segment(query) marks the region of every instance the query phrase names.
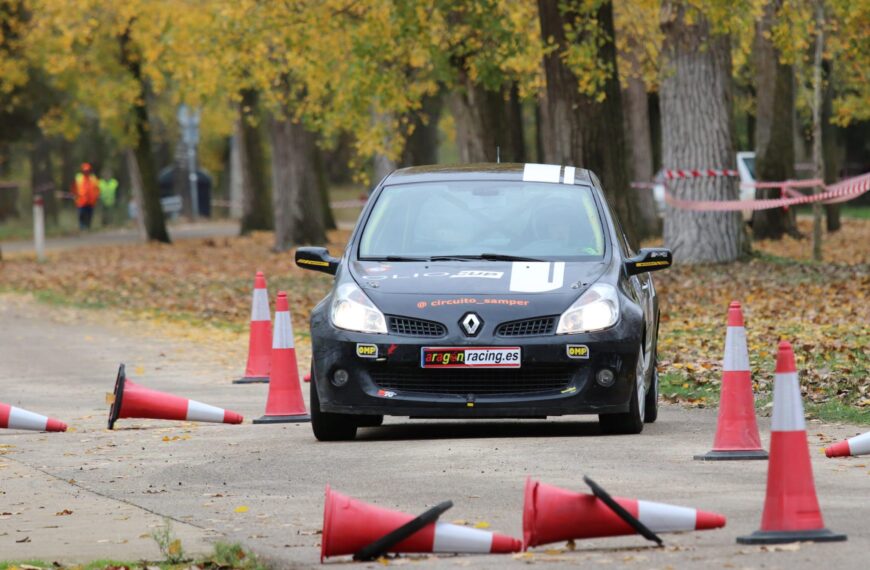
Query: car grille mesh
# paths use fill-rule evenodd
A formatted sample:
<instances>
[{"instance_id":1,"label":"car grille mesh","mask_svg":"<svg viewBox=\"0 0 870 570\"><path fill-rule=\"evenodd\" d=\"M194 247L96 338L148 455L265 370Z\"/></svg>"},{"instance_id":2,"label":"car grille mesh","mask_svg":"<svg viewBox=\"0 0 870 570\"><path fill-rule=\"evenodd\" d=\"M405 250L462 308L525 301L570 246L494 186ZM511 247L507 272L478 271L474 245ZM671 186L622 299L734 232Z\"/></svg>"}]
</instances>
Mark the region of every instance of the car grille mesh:
<instances>
[{"instance_id":1,"label":"car grille mesh","mask_svg":"<svg viewBox=\"0 0 870 570\"><path fill-rule=\"evenodd\" d=\"M568 387L577 368L560 365L536 365L532 367L515 369L427 369L410 366L373 367L370 371L372 379L380 388L414 392L461 395L465 396L469 394L484 395L531 393L562 390Z\"/></svg>"},{"instance_id":2,"label":"car grille mesh","mask_svg":"<svg viewBox=\"0 0 870 570\"><path fill-rule=\"evenodd\" d=\"M396 316L388 316L389 331L393 334L406 336L427 337L438 337L446 334L446 327L442 324L437 322L420 319Z\"/></svg>"},{"instance_id":3,"label":"car grille mesh","mask_svg":"<svg viewBox=\"0 0 870 570\"><path fill-rule=\"evenodd\" d=\"M518 337L533 336L539 336L553 334L556 324L557 316L544 317L507 322L499 325L495 331L498 336Z\"/></svg>"}]
</instances>

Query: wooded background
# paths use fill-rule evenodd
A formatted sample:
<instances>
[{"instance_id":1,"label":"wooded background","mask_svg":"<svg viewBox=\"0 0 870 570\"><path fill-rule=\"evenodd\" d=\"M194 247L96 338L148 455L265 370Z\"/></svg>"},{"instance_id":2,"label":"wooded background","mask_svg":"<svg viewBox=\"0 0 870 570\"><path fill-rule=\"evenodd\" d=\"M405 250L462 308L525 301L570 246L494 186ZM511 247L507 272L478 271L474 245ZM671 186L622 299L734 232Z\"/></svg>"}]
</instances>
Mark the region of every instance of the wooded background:
<instances>
[{"instance_id":1,"label":"wooded background","mask_svg":"<svg viewBox=\"0 0 870 570\"><path fill-rule=\"evenodd\" d=\"M795 176L795 165L811 161L813 143L820 146L826 182L868 170L870 163L870 3L866 0L414 0L233 0L0 0L0 181L21 180L22 187L45 197L49 225L61 209L55 191L69 188L80 162L94 162L98 173L122 178L121 208L135 185L140 185L148 239L169 242L157 184L158 169L174 163L187 180L175 112L182 103L201 110L200 164L215 175L219 195L230 198L230 187L240 187L241 231L274 230L275 250L325 241L325 231L335 224L328 203L328 187L350 182L371 185L395 167L418 164L495 161L538 162L580 165L596 172L632 240L662 233L678 262L732 261L748 251L751 236L773 238L798 231L792 214L782 209L757 211L748 230L738 213L703 213L667 208L662 228L648 189L631 189L630 181L649 181L659 168L735 168L735 150L756 150L758 180L784 180ZM738 199L738 182L727 177L674 183L674 195L690 199ZM821 69L820 132L813 136L813 66ZM0 221L15 212L0 188ZM828 207L827 230L839 228L837 207Z\"/></svg>"}]
</instances>

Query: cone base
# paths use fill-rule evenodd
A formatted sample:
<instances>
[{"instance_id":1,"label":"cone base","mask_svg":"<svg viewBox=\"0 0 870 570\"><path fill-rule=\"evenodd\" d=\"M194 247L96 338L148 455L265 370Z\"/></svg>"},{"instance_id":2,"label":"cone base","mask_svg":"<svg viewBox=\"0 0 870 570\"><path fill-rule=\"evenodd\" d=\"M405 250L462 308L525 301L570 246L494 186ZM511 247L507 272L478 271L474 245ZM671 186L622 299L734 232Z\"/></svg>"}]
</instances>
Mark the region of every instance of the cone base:
<instances>
[{"instance_id":1,"label":"cone base","mask_svg":"<svg viewBox=\"0 0 870 570\"><path fill-rule=\"evenodd\" d=\"M126 379L125 370L125 366L122 362L119 367L116 377L116 382L113 393L114 397L113 401L110 407L108 419L108 429L113 431L115 423L119 418Z\"/></svg>"},{"instance_id":2,"label":"cone base","mask_svg":"<svg viewBox=\"0 0 870 570\"><path fill-rule=\"evenodd\" d=\"M259 377L246 377L248 376L238 379L232 381L233 384L241 384L264 383L269 383L269 376Z\"/></svg>"},{"instance_id":3,"label":"cone base","mask_svg":"<svg viewBox=\"0 0 870 570\"><path fill-rule=\"evenodd\" d=\"M765 531L759 530L747 536L738 537L736 541L740 544L777 544L799 542L832 542L847 541L847 535L834 533L826 528L815 530L783 531Z\"/></svg>"},{"instance_id":4,"label":"cone base","mask_svg":"<svg viewBox=\"0 0 870 570\"><path fill-rule=\"evenodd\" d=\"M301 423L310 422L312 418L307 414L301 414L299 415L265 415L257 419L253 420L253 424L263 424L286 423Z\"/></svg>"},{"instance_id":5,"label":"cone base","mask_svg":"<svg viewBox=\"0 0 870 570\"><path fill-rule=\"evenodd\" d=\"M709 461L740 460L767 460L769 456L767 451L763 450L737 450L719 451L713 450L703 455L695 455L694 460Z\"/></svg>"}]
</instances>

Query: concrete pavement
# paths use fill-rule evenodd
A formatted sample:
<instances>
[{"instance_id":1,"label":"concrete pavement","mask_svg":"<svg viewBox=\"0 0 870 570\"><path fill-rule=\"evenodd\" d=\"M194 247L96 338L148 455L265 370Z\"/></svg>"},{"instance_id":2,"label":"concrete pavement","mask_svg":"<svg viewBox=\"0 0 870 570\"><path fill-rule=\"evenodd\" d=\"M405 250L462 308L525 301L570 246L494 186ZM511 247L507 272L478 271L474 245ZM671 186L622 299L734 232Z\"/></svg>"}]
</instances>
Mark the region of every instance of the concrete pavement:
<instances>
[{"instance_id":1,"label":"concrete pavement","mask_svg":"<svg viewBox=\"0 0 870 570\"><path fill-rule=\"evenodd\" d=\"M811 544L769 549L737 545L734 538L758 529L765 492L766 462L701 463L691 457L710 448L716 419L715 410L689 410L667 405L641 436L600 437L594 418L541 421L468 423L390 419L383 428L362 429L356 442L316 443L308 425L237 426L120 420L114 432L106 431L104 394L111 391L118 362L127 362L130 376L143 384L242 412L247 421L263 413L267 386L230 384L244 366L245 337L157 323L125 322L102 311L83 311L39 305L22 296L0 295L0 400L67 421L76 431L55 435L0 430L0 512L22 513L0 518L0 559L37 558L80 560L96 557L137 559L136 540L163 516L173 517L187 550L198 551L211 539L240 541L281 567L310 567L318 564L324 485L385 507L417 513L447 498L456 504L442 520L490 523L488 528L520 537L524 478L530 475L549 483L585 492L581 476L587 473L613 494L695 507L726 514L729 523L724 530L665 536L667 548L655 550L638 536L577 542L576 552L565 552L559 544L523 556L425 557L418 564L433 567L469 566L495 568L542 563L587 567L696 568L863 568L866 561L870 486L868 461L858 458L834 461L819 453L822 443L867 430L859 427L808 423L818 494L828 528L849 534L849 543ZM110 536L117 516L128 516L139 524ZM299 338L300 368L307 369L308 353ZM769 418L759 418L765 446L769 438ZM51 517L26 519L42 505ZM12 485L5 474L28 478ZM48 528L55 519L64 521L62 529ZM60 536L66 543L58 556L56 546ZM74 514L54 517L66 507Z\"/></svg>"}]
</instances>

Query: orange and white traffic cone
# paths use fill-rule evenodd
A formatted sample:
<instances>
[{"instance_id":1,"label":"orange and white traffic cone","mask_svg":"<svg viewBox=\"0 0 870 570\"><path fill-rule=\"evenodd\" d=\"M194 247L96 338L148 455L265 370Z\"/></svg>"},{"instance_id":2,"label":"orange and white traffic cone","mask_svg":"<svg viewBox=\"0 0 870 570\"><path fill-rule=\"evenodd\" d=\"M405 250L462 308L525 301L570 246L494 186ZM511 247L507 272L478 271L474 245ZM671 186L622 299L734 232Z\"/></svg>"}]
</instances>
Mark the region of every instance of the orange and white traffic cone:
<instances>
[{"instance_id":1,"label":"orange and white traffic cone","mask_svg":"<svg viewBox=\"0 0 870 570\"><path fill-rule=\"evenodd\" d=\"M0 402L0 428L52 432L65 432L67 429L67 425L59 420L51 418L20 408L16 407Z\"/></svg>"},{"instance_id":2,"label":"orange and white traffic cone","mask_svg":"<svg viewBox=\"0 0 870 570\"><path fill-rule=\"evenodd\" d=\"M846 540L846 535L836 534L825 528L815 489L798 378L792 346L788 341L782 341L779 345L775 375L770 452L766 496L760 529L750 535L737 538L737 542L743 544L771 544L807 541L829 542Z\"/></svg>"},{"instance_id":3,"label":"orange and white traffic cone","mask_svg":"<svg viewBox=\"0 0 870 570\"><path fill-rule=\"evenodd\" d=\"M108 429L113 429L116 421L122 418L136 418L238 424L243 423L243 416L235 412L181 397L143 387L127 379L124 364L120 364L113 395L109 396L111 405L109 413Z\"/></svg>"},{"instance_id":4,"label":"orange and white traffic cone","mask_svg":"<svg viewBox=\"0 0 870 570\"><path fill-rule=\"evenodd\" d=\"M712 450L704 455L695 455L694 460L739 460L768 459L768 453L762 448L756 419L745 327L740 302L734 301L729 305L723 371L717 429Z\"/></svg>"},{"instance_id":5,"label":"orange and white traffic cone","mask_svg":"<svg viewBox=\"0 0 870 570\"><path fill-rule=\"evenodd\" d=\"M830 458L834 457L857 456L870 454L870 432L868 432L833 444L825 449L826 456Z\"/></svg>"},{"instance_id":6,"label":"orange and white traffic cone","mask_svg":"<svg viewBox=\"0 0 870 570\"><path fill-rule=\"evenodd\" d=\"M523 519L524 549L550 543L571 540L618 536L636 534L636 530L603 501L593 494L578 493L529 479L526 480ZM628 498L612 497L615 502L654 533L679 532L720 528L725 526L726 520L723 515L691 508Z\"/></svg>"},{"instance_id":7,"label":"orange and white traffic cone","mask_svg":"<svg viewBox=\"0 0 870 570\"><path fill-rule=\"evenodd\" d=\"M249 347L247 363L244 377L233 381L234 384L265 383L269 381L271 354L272 329L267 286L263 272L256 273L253 293L249 337Z\"/></svg>"},{"instance_id":8,"label":"orange and white traffic cone","mask_svg":"<svg viewBox=\"0 0 870 570\"><path fill-rule=\"evenodd\" d=\"M386 509L360 501L333 491L327 485L321 546L321 562L328 557L353 554L360 559L369 559L366 555L359 556L375 543L381 543L368 554L405 553L506 553L519 552L522 545L521 541L505 535L448 523L436 522L438 516L453 503L442 504L441 509L428 516L434 509L419 517Z\"/></svg>"},{"instance_id":9,"label":"orange and white traffic cone","mask_svg":"<svg viewBox=\"0 0 870 570\"><path fill-rule=\"evenodd\" d=\"M301 390L295 350L294 337L286 292L278 292L276 303L275 324L273 335L269 389L265 415L253 421L254 424L307 422L311 419L306 410Z\"/></svg>"}]
</instances>

